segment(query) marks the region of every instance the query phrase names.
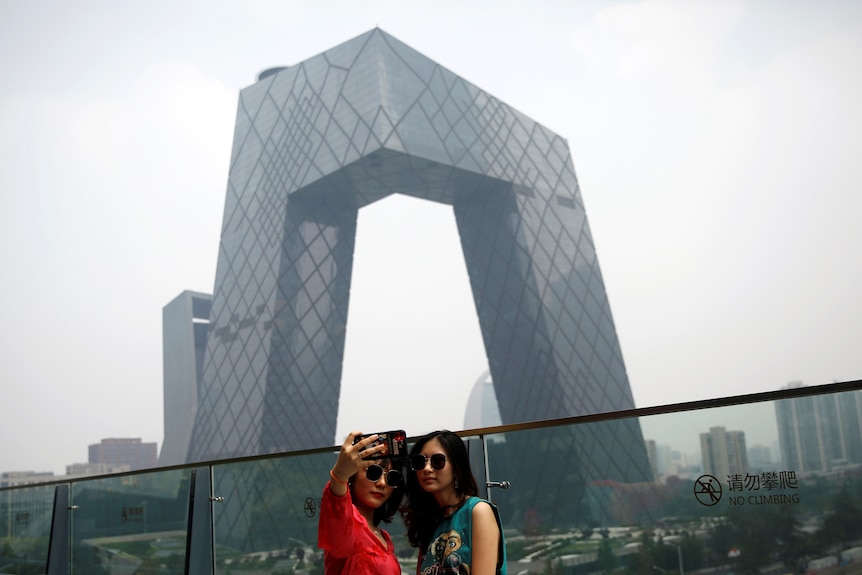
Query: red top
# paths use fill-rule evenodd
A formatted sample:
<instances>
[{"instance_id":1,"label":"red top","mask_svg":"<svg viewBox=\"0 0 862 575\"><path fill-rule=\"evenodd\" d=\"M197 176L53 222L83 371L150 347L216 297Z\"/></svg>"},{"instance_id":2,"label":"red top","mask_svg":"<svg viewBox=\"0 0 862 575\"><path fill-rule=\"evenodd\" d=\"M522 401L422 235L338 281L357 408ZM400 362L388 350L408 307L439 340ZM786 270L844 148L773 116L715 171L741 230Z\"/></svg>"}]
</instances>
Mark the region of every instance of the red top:
<instances>
[{"instance_id":1,"label":"red top","mask_svg":"<svg viewBox=\"0 0 862 575\"><path fill-rule=\"evenodd\" d=\"M391 538L387 531L380 529L386 543L385 547L369 528L365 519L354 506L349 491L341 498L332 493L327 482L322 497L318 527L318 547L324 550L324 559L325 575L401 575L401 568L394 554L394 549Z\"/></svg>"}]
</instances>

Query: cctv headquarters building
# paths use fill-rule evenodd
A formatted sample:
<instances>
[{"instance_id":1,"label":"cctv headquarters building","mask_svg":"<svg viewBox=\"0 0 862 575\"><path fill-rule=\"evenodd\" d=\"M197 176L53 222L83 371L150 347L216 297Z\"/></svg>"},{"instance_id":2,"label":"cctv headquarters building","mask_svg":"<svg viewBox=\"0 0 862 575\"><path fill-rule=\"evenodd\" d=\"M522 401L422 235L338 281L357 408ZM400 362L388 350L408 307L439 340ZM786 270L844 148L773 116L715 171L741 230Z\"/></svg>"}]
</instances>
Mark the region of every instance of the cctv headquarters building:
<instances>
[{"instance_id":1,"label":"cctv headquarters building","mask_svg":"<svg viewBox=\"0 0 862 575\"><path fill-rule=\"evenodd\" d=\"M195 422L185 450L188 463L330 446L335 437L358 210L392 194L404 194L453 207L502 425L625 410L635 407L569 148L563 138L377 28L298 64L266 71L240 93L208 332L200 368ZM535 470L553 460L558 473L582 476L584 486L596 479L635 483L652 480L642 435L636 420L610 420L564 439L533 437L520 460L510 462L509 476L536 482ZM405 396L422 394L405 383ZM550 485L547 505L556 496ZM580 467L588 459L591 471Z\"/></svg>"}]
</instances>

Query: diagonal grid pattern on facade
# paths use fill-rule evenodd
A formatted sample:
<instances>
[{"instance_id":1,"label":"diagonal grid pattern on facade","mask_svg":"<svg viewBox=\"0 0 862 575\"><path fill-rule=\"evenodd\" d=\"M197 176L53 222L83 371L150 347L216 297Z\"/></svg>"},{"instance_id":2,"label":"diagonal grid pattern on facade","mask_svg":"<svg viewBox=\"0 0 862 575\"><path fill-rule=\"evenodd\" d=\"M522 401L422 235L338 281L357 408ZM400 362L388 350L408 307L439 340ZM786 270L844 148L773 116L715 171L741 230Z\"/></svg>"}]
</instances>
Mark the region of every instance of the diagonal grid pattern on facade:
<instances>
[{"instance_id":1,"label":"diagonal grid pattern on facade","mask_svg":"<svg viewBox=\"0 0 862 575\"><path fill-rule=\"evenodd\" d=\"M334 442L358 210L395 192L452 206L458 229L503 424L629 409L633 400L568 147L559 136L383 32L375 29L309 60L267 75L240 93L198 413L188 457L192 461L320 447ZM602 452L603 471L617 479L644 480L650 473L638 426L610 425L602 436L573 438L567 449L585 442Z\"/></svg>"}]
</instances>

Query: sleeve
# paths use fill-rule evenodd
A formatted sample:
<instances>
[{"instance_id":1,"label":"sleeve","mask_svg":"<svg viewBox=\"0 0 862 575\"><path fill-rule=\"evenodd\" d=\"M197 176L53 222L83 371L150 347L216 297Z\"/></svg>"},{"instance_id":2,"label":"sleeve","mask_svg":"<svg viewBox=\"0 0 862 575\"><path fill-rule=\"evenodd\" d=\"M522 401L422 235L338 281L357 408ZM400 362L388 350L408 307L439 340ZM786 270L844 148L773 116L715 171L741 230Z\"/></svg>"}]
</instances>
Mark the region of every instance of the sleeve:
<instances>
[{"instance_id":1,"label":"sleeve","mask_svg":"<svg viewBox=\"0 0 862 575\"><path fill-rule=\"evenodd\" d=\"M343 497L338 497L331 492L328 481L323 492L320 507L320 512L318 524L318 547L329 552L336 557L346 557L352 554L354 546L355 531L354 526L354 509L349 490Z\"/></svg>"}]
</instances>

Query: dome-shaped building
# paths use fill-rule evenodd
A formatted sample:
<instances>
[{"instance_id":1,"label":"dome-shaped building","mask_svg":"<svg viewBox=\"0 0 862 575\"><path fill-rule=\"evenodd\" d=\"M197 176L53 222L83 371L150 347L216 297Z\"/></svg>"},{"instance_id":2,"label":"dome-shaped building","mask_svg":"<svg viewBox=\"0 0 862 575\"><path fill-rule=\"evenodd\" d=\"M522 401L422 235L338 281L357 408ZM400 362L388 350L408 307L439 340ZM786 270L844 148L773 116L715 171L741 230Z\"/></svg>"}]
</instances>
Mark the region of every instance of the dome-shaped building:
<instances>
[{"instance_id":1,"label":"dome-shaped building","mask_svg":"<svg viewBox=\"0 0 862 575\"><path fill-rule=\"evenodd\" d=\"M489 370L485 370L474 384L466 406L463 429L472 429L502 425L502 421L497 400Z\"/></svg>"}]
</instances>

